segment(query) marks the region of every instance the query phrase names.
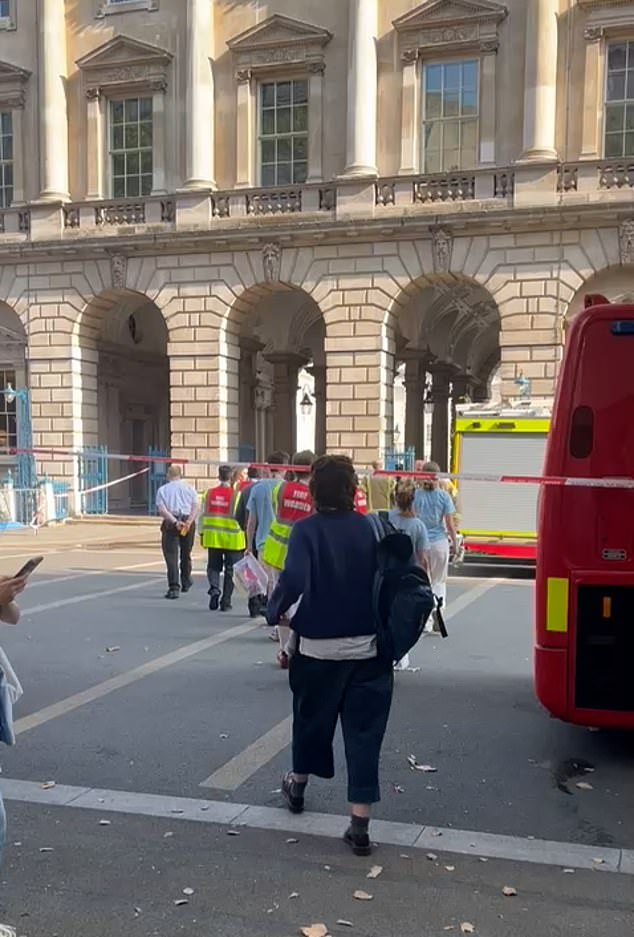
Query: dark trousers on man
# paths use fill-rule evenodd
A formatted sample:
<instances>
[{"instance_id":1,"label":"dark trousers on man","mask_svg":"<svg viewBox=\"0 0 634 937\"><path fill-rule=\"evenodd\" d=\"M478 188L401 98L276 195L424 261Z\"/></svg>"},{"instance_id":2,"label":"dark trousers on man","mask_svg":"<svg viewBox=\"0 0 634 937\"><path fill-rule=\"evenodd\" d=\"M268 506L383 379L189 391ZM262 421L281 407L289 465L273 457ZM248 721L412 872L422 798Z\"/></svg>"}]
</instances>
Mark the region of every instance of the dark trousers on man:
<instances>
[{"instance_id":1,"label":"dark trousers on man","mask_svg":"<svg viewBox=\"0 0 634 937\"><path fill-rule=\"evenodd\" d=\"M220 581L221 575L224 571L222 594L220 605L221 609L227 609L231 607L231 600L234 588L233 571L234 565L243 557L243 551L235 551L213 548L209 548L208 556L207 572L210 596L221 594Z\"/></svg>"},{"instance_id":2,"label":"dark trousers on man","mask_svg":"<svg viewBox=\"0 0 634 937\"><path fill-rule=\"evenodd\" d=\"M168 587L170 591L179 592L182 588L185 592L192 586L192 568L191 555L195 534L195 524L192 524L186 535L182 536L175 525L164 521L161 527L162 535L162 548L167 568Z\"/></svg>"}]
</instances>

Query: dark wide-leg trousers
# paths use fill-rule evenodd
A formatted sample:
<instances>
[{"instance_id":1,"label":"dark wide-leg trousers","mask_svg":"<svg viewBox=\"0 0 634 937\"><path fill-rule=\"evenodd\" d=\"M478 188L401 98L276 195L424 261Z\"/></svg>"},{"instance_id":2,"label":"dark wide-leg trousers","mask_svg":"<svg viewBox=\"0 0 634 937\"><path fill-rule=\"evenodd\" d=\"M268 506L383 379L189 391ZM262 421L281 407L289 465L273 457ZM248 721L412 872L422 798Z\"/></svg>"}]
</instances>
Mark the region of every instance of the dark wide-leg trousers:
<instances>
[{"instance_id":1,"label":"dark wide-leg trousers","mask_svg":"<svg viewBox=\"0 0 634 937\"><path fill-rule=\"evenodd\" d=\"M392 663L379 658L359 661L328 661L313 659L297 653L291 657L289 679L293 697L293 769L295 773L328 778L334 777L333 739L338 720L341 721L348 775L348 799L350 803L369 804L380 801L379 772L380 753L391 705L394 681Z\"/></svg>"},{"instance_id":2,"label":"dark wide-leg trousers","mask_svg":"<svg viewBox=\"0 0 634 937\"><path fill-rule=\"evenodd\" d=\"M191 525L190 529L185 536L181 536L176 527L164 521L161 527L162 535L162 549L167 569L168 586L170 590L178 592L181 587L191 583L192 567L191 555L195 536L195 524Z\"/></svg>"}]
</instances>

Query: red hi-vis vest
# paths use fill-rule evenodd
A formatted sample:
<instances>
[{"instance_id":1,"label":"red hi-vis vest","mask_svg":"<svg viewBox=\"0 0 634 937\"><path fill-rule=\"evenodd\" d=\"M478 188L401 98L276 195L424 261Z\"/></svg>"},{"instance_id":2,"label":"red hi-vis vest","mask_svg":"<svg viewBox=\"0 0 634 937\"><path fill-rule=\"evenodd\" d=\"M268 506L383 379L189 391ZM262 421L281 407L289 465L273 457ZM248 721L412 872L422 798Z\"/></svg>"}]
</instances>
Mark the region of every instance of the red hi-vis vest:
<instances>
[{"instance_id":1,"label":"red hi-vis vest","mask_svg":"<svg viewBox=\"0 0 634 937\"><path fill-rule=\"evenodd\" d=\"M275 516L262 552L262 560L271 567L280 570L284 568L291 531L295 523L305 517L309 516L313 510L312 497L307 486L298 482L282 482L272 493Z\"/></svg>"},{"instance_id":2,"label":"red hi-vis vest","mask_svg":"<svg viewBox=\"0 0 634 937\"><path fill-rule=\"evenodd\" d=\"M221 485L209 490L207 494L201 529L202 547L209 549L220 549L228 551L242 551L246 548L245 535L236 519L236 513L241 494L229 486Z\"/></svg>"},{"instance_id":3,"label":"red hi-vis vest","mask_svg":"<svg viewBox=\"0 0 634 937\"><path fill-rule=\"evenodd\" d=\"M354 505L354 511L363 515L367 515L369 509L367 496L364 490L359 486L355 490Z\"/></svg>"}]
</instances>

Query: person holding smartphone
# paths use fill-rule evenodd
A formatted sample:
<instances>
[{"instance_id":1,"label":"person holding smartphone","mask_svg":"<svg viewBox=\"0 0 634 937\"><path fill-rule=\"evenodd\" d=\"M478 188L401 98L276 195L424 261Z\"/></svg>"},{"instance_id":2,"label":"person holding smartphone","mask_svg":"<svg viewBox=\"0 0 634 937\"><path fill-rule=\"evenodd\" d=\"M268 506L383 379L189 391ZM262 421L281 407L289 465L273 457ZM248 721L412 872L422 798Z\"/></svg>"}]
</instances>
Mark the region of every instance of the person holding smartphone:
<instances>
[{"instance_id":1,"label":"person holding smartphone","mask_svg":"<svg viewBox=\"0 0 634 937\"><path fill-rule=\"evenodd\" d=\"M25 588L27 581L27 575L19 575L15 577L0 577L0 621L12 625L17 625L20 617L20 611L18 606L15 601L17 597Z\"/></svg>"}]
</instances>

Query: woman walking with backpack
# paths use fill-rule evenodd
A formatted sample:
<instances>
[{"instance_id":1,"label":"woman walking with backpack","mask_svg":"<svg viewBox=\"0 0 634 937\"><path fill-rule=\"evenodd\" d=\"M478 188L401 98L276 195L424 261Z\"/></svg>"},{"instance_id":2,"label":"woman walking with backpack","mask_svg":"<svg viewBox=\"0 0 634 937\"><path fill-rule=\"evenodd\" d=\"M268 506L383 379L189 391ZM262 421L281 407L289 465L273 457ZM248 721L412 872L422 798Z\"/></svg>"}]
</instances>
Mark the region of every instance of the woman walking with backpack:
<instances>
[{"instance_id":1,"label":"woman walking with backpack","mask_svg":"<svg viewBox=\"0 0 634 937\"><path fill-rule=\"evenodd\" d=\"M315 513L293 525L285 566L267 607L268 624L277 625L284 613L302 597L293 619L296 645L290 659L290 684L293 696L293 719L292 770L283 777L282 792L291 813L304 811L304 796L310 774L325 778L334 777L333 740L337 722L341 721L346 754L351 820L343 838L356 855L370 855L369 821L371 805L380 799L378 771L380 752L388 720L393 690L392 661L377 654L376 623L373 606L373 586L377 565L377 541L368 519L354 510L357 477L350 458L343 456L325 456L313 463L310 484Z\"/></svg>"}]
</instances>

